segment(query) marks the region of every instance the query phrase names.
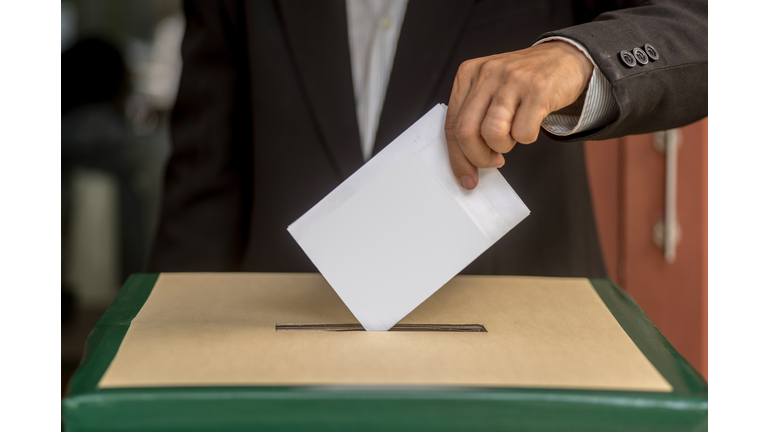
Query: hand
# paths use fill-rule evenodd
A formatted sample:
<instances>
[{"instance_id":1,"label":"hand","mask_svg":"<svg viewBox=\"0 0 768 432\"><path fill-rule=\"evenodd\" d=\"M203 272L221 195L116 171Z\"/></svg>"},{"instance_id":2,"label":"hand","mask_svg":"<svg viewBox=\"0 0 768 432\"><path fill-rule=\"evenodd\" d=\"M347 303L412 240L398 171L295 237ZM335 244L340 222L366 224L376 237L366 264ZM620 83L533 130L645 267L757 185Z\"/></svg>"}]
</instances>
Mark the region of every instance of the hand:
<instances>
[{"instance_id":1,"label":"hand","mask_svg":"<svg viewBox=\"0 0 768 432\"><path fill-rule=\"evenodd\" d=\"M509 152L517 142L528 144L536 141L542 120L550 113L572 104L583 93L591 78L593 66L589 59L573 45L563 41L552 41L518 51L469 60L460 66L454 81L447 112L445 131L452 169L460 184L466 189L474 189L479 181L477 168L490 167L500 168L505 162L503 154Z\"/></svg>"}]
</instances>

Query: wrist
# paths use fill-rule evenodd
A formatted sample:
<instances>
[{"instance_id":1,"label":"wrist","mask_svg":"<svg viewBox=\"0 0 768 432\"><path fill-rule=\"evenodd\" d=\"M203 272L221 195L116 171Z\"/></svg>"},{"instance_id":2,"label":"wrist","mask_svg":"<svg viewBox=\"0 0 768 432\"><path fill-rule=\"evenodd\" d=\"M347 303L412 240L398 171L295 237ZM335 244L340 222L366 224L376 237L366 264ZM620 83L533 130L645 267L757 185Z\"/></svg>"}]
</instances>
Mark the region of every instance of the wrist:
<instances>
[{"instance_id":1,"label":"wrist","mask_svg":"<svg viewBox=\"0 0 768 432\"><path fill-rule=\"evenodd\" d=\"M590 59L574 45L565 41L558 40L546 41L542 45L547 45L553 48L556 48L563 53L563 58L566 59L571 66L573 71L577 73L585 89L590 80L593 72L594 66Z\"/></svg>"}]
</instances>

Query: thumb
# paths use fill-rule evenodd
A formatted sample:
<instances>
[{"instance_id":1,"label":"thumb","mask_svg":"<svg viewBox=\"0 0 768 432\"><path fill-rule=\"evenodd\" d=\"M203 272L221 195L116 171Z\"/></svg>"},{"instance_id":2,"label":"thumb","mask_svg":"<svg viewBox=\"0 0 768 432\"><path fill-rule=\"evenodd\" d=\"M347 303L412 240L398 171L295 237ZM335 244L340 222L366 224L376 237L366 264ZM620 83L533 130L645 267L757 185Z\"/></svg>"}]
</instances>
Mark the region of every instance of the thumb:
<instances>
[{"instance_id":1,"label":"thumb","mask_svg":"<svg viewBox=\"0 0 768 432\"><path fill-rule=\"evenodd\" d=\"M478 170L469 160L464 154L458 141L453 131L453 127L448 127L448 121L446 121L446 139L449 153L449 157L452 170L459 183L464 189L471 190L477 186L478 182Z\"/></svg>"}]
</instances>

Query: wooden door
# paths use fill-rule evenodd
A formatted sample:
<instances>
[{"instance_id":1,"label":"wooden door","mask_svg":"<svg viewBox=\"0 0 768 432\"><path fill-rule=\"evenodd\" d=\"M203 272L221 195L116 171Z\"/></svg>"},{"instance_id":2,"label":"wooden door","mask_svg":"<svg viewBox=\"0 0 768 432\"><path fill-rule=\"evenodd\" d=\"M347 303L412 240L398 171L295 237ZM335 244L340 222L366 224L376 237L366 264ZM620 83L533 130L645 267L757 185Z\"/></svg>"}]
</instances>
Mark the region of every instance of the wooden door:
<instances>
[{"instance_id":1,"label":"wooden door","mask_svg":"<svg viewBox=\"0 0 768 432\"><path fill-rule=\"evenodd\" d=\"M673 263L665 260L664 252L654 241L654 225L665 220L666 171L666 154L655 147L653 134L640 135L586 144L586 158L601 244L609 275L635 299L674 347L703 375L707 375L707 118L681 129L682 137L677 156L677 217L681 233Z\"/></svg>"}]
</instances>

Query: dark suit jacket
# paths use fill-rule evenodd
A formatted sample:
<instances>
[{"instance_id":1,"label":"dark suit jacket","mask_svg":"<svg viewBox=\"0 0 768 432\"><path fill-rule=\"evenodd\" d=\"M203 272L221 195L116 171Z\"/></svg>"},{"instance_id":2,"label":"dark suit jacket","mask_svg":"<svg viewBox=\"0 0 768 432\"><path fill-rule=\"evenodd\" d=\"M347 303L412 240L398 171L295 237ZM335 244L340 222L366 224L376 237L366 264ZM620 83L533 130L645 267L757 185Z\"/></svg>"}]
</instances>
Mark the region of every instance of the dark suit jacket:
<instances>
[{"instance_id":1,"label":"dark suit jacket","mask_svg":"<svg viewBox=\"0 0 768 432\"><path fill-rule=\"evenodd\" d=\"M285 228L363 164L356 121L344 1L263 1L186 2L187 29L182 48L184 65L177 102L172 119L173 152L167 170L162 215L150 268L155 271L317 271ZM501 171L530 209L532 214L466 269L466 273L596 277L605 275L593 216L582 145L578 139L603 139L682 126L707 115L707 2L684 0L651 4L598 15L600 9L558 0L481 1L459 0L430 2L410 0L405 16L374 148L377 152L437 103L447 103L458 66L467 59L526 48L544 35L564 35L583 44L611 83L613 94L622 112L617 120L604 128L564 140L543 134L535 144L515 146ZM619 53L649 43L659 52L659 60L629 68L620 61Z\"/></svg>"}]
</instances>

